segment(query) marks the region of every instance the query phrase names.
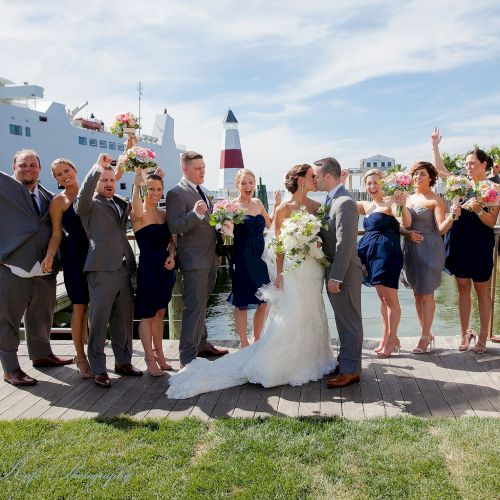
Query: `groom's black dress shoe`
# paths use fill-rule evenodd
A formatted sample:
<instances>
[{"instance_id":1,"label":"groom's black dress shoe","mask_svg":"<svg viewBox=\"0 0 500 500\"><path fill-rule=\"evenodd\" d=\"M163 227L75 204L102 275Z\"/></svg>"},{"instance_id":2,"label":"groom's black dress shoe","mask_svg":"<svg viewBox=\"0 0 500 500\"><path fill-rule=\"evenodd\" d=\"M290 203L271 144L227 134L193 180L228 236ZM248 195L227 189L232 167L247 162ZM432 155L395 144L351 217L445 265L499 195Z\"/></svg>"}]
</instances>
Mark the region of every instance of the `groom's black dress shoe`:
<instances>
[{"instance_id":1,"label":"groom's black dress shoe","mask_svg":"<svg viewBox=\"0 0 500 500\"><path fill-rule=\"evenodd\" d=\"M225 349L219 349L212 345L213 344L208 344L206 348L206 349L203 350L198 352L196 356L204 358L209 357L222 356L226 354L228 354L229 351Z\"/></svg>"}]
</instances>

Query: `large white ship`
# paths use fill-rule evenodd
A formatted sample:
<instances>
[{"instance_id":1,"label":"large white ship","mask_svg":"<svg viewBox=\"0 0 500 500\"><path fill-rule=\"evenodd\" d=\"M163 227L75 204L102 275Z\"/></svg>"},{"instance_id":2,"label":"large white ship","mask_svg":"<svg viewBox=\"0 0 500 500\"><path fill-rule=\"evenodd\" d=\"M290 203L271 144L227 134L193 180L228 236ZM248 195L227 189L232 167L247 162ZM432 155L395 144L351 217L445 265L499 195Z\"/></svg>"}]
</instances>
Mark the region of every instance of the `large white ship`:
<instances>
[{"instance_id":1,"label":"large white ship","mask_svg":"<svg viewBox=\"0 0 500 500\"><path fill-rule=\"evenodd\" d=\"M78 176L80 182L100 153L107 153L115 159L124 151L125 139L121 139L110 133L104 123L92 117L88 119L76 116L87 104L87 102L71 110L61 103L42 100L44 91L42 87L29 84L17 85L8 80L0 78L0 170L12 174L12 159L17 150L26 148L36 150L40 158L42 166L40 181L48 190L57 191L57 187L49 168L52 161L59 157L69 158L78 168ZM180 176L179 159L185 147L175 142L174 135L174 119L165 112L156 116L151 135L140 135L138 145L152 149L155 153L157 162L167 173L165 179L165 191L176 184ZM129 197L133 180L132 174L125 174L117 184L117 193ZM116 110L122 112L128 110Z\"/></svg>"}]
</instances>

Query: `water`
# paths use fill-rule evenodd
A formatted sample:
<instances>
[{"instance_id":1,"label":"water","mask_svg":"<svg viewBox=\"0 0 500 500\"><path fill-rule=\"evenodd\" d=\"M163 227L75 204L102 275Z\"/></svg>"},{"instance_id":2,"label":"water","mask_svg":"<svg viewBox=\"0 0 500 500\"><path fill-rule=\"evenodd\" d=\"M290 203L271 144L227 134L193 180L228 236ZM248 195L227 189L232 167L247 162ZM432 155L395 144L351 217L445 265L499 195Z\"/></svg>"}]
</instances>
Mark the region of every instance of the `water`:
<instances>
[{"instance_id":1,"label":"water","mask_svg":"<svg viewBox=\"0 0 500 500\"><path fill-rule=\"evenodd\" d=\"M210 338L214 340L223 339L237 340L234 320L233 307L226 302L231 288L231 281L227 268L220 268L217 283L208 307L207 326ZM442 272L442 280L441 287L435 292L436 310L432 331L437 335L460 335L460 327L458 313L456 287L454 278ZM377 338L381 336L382 324L380 309L380 302L374 288L362 286L362 309L364 332L365 338ZM400 324L398 330L398 335L403 337L420 335L419 324L415 309L412 291L400 284L399 297L402 311ZM495 298L495 309L493 333L500 331L500 271L497 277L497 282ZM325 290L323 294L331 334L333 338L338 337L332 309ZM473 311L471 321L471 326L475 331L479 332L479 319L477 311L477 301L473 291ZM251 331L251 320L253 316L253 311L248 310L248 331Z\"/></svg>"}]
</instances>

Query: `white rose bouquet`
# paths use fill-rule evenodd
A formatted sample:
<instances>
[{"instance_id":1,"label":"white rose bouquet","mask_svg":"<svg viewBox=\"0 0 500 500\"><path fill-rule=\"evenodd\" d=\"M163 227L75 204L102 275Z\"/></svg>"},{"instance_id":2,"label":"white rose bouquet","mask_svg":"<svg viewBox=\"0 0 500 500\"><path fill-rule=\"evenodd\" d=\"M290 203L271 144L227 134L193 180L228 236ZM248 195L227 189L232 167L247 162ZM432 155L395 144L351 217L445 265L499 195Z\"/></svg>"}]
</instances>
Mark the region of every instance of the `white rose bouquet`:
<instances>
[{"instance_id":1,"label":"white rose bouquet","mask_svg":"<svg viewBox=\"0 0 500 500\"><path fill-rule=\"evenodd\" d=\"M288 218L284 220L280 230L280 236L276 239L272 239L268 246L273 248L276 255L283 255L293 263L289 270L297 268L307 257L312 257L319 261L319 263L325 267L330 266L330 261L325 255L321 247L322 240L319 235L320 230L322 226L322 221L316 216L309 213L304 207L300 207L300 209L296 211Z\"/></svg>"}]
</instances>

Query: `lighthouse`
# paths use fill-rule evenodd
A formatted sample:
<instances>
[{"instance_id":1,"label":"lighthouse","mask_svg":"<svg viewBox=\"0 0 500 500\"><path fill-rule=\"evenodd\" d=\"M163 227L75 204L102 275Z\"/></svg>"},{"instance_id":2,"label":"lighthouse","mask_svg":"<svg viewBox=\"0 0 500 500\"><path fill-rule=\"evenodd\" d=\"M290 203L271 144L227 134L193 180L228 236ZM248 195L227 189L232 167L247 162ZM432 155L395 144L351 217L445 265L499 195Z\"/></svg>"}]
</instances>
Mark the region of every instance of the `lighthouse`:
<instances>
[{"instance_id":1,"label":"lighthouse","mask_svg":"<svg viewBox=\"0 0 500 500\"><path fill-rule=\"evenodd\" d=\"M232 110L228 109L227 113L223 121L223 134L220 161L219 179L218 186L219 191L235 193L236 189L235 184L235 175L238 170L244 167L239 136L238 126L238 122Z\"/></svg>"}]
</instances>

